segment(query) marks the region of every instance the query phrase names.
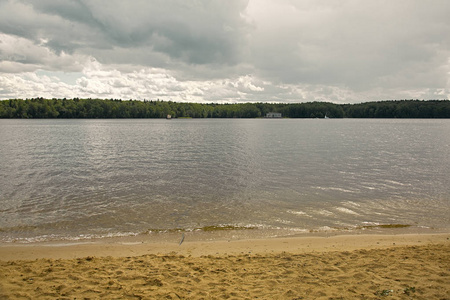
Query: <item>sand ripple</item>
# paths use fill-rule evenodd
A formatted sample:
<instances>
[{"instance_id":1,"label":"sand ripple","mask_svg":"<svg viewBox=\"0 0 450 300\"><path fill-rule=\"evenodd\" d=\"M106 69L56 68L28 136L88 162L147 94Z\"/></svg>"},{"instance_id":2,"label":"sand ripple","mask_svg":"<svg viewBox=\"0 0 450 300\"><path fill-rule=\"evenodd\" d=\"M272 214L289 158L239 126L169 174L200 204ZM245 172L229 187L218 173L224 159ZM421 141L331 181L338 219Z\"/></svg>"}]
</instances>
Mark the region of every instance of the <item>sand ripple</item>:
<instances>
[{"instance_id":1,"label":"sand ripple","mask_svg":"<svg viewBox=\"0 0 450 300\"><path fill-rule=\"evenodd\" d=\"M132 257L88 257L76 259L40 259L32 261L22 261L0 262L0 299L195 299L384 299L450 299L450 247L448 243L434 245L408 246L379 249L298 254L283 253L271 254L251 254L207 256L195 257L175 255L148 255Z\"/></svg>"}]
</instances>

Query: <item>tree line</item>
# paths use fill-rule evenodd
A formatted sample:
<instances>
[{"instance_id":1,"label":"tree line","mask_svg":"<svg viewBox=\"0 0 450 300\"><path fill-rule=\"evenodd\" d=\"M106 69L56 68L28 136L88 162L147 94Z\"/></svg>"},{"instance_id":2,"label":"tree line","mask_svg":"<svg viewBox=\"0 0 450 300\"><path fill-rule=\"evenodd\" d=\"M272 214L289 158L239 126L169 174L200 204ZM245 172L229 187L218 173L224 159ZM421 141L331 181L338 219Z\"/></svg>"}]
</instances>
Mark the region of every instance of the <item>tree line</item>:
<instances>
[{"instance_id":1,"label":"tree line","mask_svg":"<svg viewBox=\"0 0 450 300\"><path fill-rule=\"evenodd\" d=\"M154 100L150 101L125 100L111 99L107 100L95 99L55 99L34 98L24 100L20 99L0 100L0 118L165 118L168 114L175 118L254 118L263 117L270 112L276 112L281 113L283 117L294 118L322 118L326 116L330 118L450 118L450 100L410 100L367 102L355 104L337 104L326 102L316 102L284 104L264 103L220 104L181 103L169 101Z\"/></svg>"}]
</instances>

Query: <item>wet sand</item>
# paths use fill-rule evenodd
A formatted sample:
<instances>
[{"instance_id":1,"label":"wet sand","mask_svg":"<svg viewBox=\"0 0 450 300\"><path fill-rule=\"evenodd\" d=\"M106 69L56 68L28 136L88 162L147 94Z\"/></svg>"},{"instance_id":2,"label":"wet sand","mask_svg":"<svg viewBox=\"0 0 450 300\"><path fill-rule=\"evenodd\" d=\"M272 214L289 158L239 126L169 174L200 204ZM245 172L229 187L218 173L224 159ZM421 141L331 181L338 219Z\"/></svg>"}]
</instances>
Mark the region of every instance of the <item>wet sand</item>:
<instances>
[{"instance_id":1,"label":"wet sand","mask_svg":"<svg viewBox=\"0 0 450 300\"><path fill-rule=\"evenodd\" d=\"M155 242L144 239L99 241L74 244L46 244L19 245L9 244L0 246L0 299L256 299L450 299L450 234L404 234L400 235L359 235L324 237L304 237L219 241L192 241Z\"/></svg>"}]
</instances>

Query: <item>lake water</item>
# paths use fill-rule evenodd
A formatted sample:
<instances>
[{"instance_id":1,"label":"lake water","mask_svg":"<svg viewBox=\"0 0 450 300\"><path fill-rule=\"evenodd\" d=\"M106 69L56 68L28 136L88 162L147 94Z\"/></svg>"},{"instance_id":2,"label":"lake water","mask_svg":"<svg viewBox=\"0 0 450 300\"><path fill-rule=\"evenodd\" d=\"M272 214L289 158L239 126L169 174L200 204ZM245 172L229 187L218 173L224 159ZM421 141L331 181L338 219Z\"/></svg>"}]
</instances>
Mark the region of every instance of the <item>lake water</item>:
<instances>
[{"instance_id":1,"label":"lake water","mask_svg":"<svg viewBox=\"0 0 450 300\"><path fill-rule=\"evenodd\" d=\"M411 225L415 228L450 229L450 120L296 119L209 119L135 120L0 120L0 242L28 242L54 240L77 240L117 236L156 235L174 231L192 233L230 227L254 230L232 230L253 235L269 231L271 236L296 234L304 232L326 232L354 230L377 225L396 224Z\"/></svg>"}]
</instances>

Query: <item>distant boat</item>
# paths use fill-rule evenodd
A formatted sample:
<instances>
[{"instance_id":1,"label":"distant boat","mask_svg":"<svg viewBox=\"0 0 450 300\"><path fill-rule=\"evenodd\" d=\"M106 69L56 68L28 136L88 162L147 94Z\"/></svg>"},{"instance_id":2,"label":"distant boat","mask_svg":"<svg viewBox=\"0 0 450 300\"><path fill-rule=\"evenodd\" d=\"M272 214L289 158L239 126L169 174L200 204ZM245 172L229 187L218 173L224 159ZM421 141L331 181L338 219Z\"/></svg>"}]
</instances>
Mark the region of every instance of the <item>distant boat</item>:
<instances>
[{"instance_id":1,"label":"distant boat","mask_svg":"<svg viewBox=\"0 0 450 300\"><path fill-rule=\"evenodd\" d=\"M166 119L172 119L172 117L169 113L166 117Z\"/></svg>"},{"instance_id":2,"label":"distant boat","mask_svg":"<svg viewBox=\"0 0 450 300\"><path fill-rule=\"evenodd\" d=\"M324 118L326 119L330 119L329 118L327 115L327 113Z\"/></svg>"}]
</instances>

